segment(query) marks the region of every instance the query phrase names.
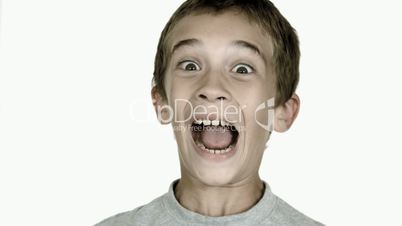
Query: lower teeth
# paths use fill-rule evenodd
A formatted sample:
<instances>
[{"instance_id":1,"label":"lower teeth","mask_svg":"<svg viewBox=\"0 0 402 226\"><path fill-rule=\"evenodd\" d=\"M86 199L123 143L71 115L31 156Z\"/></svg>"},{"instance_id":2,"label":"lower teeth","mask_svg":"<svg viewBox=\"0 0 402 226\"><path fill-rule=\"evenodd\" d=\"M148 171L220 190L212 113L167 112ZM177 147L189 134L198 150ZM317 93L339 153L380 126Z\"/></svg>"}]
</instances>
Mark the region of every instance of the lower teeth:
<instances>
[{"instance_id":1,"label":"lower teeth","mask_svg":"<svg viewBox=\"0 0 402 226\"><path fill-rule=\"evenodd\" d=\"M219 149L213 150L215 149L210 149L206 148L203 144L199 143L198 146L203 150L212 154L224 154L232 150L232 145L231 145L225 149Z\"/></svg>"}]
</instances>

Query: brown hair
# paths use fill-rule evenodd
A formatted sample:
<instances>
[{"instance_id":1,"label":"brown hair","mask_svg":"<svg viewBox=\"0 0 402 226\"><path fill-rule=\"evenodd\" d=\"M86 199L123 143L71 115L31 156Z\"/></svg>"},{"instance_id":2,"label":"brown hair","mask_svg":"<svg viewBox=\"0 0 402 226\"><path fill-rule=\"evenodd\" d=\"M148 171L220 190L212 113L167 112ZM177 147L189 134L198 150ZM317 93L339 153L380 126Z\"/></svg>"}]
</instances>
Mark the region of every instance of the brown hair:
<instances>
[{"instance_id":1,"label":"brown hair","mask_svg":"<svg viewBox=\"0 0 402 226\"><path fill-rule=\"evenodd\" d=\"M177 9L168 22L162 32L159 41L155 58L153 83L162 98L166 99L166 94L164 86L164 81L165 73L170 57L169 49L167 45L168 41L168 35L179 21L186 16L195 12L218 13L231 9L237 9L244 13L253 21L257 23L272 39L274 48L273 59L274 71L276 75L276 86L275 107L284 104L292 95L295 91L299 80L299 66L300 54L298 38L296 32L287 20L281 14L274 4L268 0L187 0Z\"/></svg>"}]
</instances>

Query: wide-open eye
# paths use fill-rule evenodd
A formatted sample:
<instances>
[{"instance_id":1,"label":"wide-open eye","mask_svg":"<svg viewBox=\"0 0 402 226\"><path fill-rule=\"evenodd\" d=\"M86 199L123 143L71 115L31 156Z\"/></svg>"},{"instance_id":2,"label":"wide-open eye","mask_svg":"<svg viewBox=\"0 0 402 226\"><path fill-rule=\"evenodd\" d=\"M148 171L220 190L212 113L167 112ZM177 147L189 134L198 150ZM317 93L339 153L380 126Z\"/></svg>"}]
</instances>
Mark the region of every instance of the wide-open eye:
<instances>
[{"instance_id":1,"label":"wide-open eye","mask_svg":"<svg viewBox=\"0 0 402 226\"><path fill-rule=\"evenodd\" d=\"M250 66L246 64L238 64L232 69L232 73L233 72L241 74L246 74L253 73L254 71L254 69Z\"/></svg>"},{"instance_id":2,"label":"wide-open eye","mask_svg":"<svg viewBox=\"0 0 402 226\"><path fill-rule=\"evenodd\" d=\"M193 61L187 60L179 63L179 68L183 70L190 71L197 71L201 70L200 66L196 63Z\"/></svg>"}]
</instances>

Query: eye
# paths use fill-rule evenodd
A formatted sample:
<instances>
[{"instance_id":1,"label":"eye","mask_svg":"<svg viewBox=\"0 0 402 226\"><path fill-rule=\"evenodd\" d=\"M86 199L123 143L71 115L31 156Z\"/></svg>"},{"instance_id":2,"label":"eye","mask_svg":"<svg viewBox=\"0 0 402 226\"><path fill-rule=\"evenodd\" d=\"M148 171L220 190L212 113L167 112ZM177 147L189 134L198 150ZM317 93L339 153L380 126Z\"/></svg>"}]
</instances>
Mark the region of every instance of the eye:
<instances>
[{"instance_id":1,"label":"eye","mask_svg":"<svg viewBox=\"0 0 402 226\"><path fill-rule=\"evenodd\" d=\"M254 71L253 67L250 66L246 64L239 64L235 66L232 70L232 72L238 73L241 74L249 74L254 72Z\"/></svg>"},{"instance_id":2,"label":"eye","mask_svg":"<svg viewBox=\"0 0 402 226\"><path fill-rule=\"evenodd\" d=\"M183 70L190 71L197 71L201 70L200 66L196 63L193 61L185 60L187 61L180 62L179 64L179 68Z\"/></svg>"}]
</instances>

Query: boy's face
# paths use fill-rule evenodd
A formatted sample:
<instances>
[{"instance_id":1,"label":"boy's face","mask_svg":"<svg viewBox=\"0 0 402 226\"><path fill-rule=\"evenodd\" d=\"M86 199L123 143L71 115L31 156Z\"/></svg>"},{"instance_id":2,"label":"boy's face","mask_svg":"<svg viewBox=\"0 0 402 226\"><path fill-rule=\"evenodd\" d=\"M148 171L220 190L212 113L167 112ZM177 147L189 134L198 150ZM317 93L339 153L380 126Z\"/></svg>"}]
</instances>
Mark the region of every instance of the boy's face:
<instances>
[{"instance_id":1,"label":"boy's face","mask_svg":"<svg viewBox=\"0 0 402 226\"><path fill-rule=\"evenodd\" d=\"M256 112L257 107L275 96L275 81L272 64L273 46L270 38L255 24L249 21L248 17L236 11L227 11L217 15L211 14L202 14L186 16L174 27L169 38L168 47L173 51L166 71L165 86L167 97L166 104L174 109L173 128L178 145L182 174L210 185L220 185L241 184L257 175L265 146L271 133L257 123L268 125L268 108ZM216 125L217 122L206 122L210 126L196 124L195 121L216 119L231 124L227 126Z\"/></svg>"}]
</instances>

